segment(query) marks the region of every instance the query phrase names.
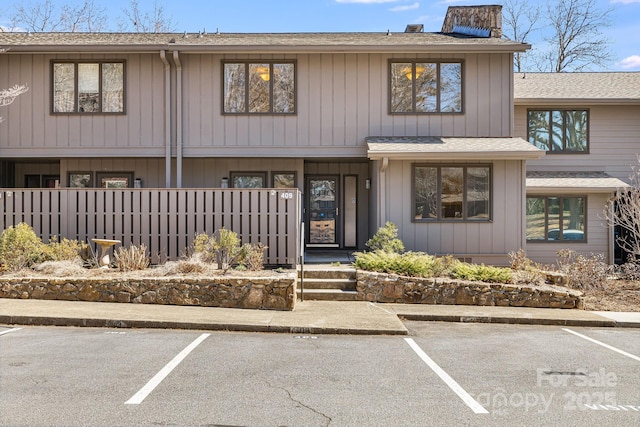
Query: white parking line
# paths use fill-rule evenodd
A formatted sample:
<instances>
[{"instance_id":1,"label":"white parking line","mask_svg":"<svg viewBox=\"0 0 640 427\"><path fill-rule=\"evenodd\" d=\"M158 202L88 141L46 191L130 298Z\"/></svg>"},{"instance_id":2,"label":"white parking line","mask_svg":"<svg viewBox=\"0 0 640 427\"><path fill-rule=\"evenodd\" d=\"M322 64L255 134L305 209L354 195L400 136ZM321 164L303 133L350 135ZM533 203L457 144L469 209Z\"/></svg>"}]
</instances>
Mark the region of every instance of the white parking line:
<instances>
[{"instance_id":1,"label":"white parking line","mask_svg":"<svg viewBox=\"0 0 640 427\"><path fill-rule=\"evenodd\" d=\"M576 332L567 328L563 328L563 330L570 333L589 341L599 345L616 352L637 361L640 361L640 357L626 352L604 343L586 336Z\"/></svg>"},{"instance_id":2,"label":"white parking line","mask_svg":"<svg viewBox=\"0 0 640 427\"><path fill-rule=\"evenodd\" d=\"M3 335L8 333L17 331L23 329L21 328L14 328L0 332L0 335Z\"/></svg>"},{"instance_id":3,"label":"white parking line","mask_svg":"<svg viewBox=\"0 0 640 427\"><path fill-rule=\"evenodd\" d=\"M182 360L211 334L202 334L176 356L163 368L143 387L132 397L124 404L140 404L163 380L176 367L180 364Z\"/></svg>"},{"instance_id":4,"label":"white parking line","mask_svg":"<svg viewBox=\"0 0 640 427\"><path fill-rule=\"evenodd\" d=\"M405 340L418 356L443 380L464 402L468 406L477 414L488 414L489 412L483 407L440 367L418 346L412 338L405 338Z\"/></svg>"}]
</instances>

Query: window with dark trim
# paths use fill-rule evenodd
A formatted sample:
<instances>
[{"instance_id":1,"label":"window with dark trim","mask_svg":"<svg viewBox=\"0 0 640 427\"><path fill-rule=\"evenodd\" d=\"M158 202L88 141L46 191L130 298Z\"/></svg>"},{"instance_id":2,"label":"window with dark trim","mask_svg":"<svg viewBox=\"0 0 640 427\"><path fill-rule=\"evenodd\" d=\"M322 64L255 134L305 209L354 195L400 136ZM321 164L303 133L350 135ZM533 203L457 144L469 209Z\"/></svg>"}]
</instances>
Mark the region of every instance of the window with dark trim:
<instances>
[{"instance_id":1,"label":"window with dark trim","mask_svg":"<svg viewBox=\"0 0 640 427\"><path fill-rule=\"evenodd\" d=\"M263 61L259 62L223 62L223 113L228 114L296 114L295 100L296 96L295 80L296 82L295 62L277 61Z\"/></svg>"},{"instance_id":2,"label":"window with dark trim","mask_svg":"<svg viewBox=\"0 0 640 427\"><path fill-rule=\"evenodd\" d=\"M390 79L389 112L395 114L459 113L463 112L463 96L462 92L463 70L462 62L456 61L398 60L392 60L389 64L389 73Z\"/></svg>"},{"instance_id":3,"label":"window with dark trim","mask_svg":"<svg viewBox=\"0 0 640 427\"><path fill-rule=\"evenodd\" d=\"M586 197L580 196L528 196L526 200L526 237L528 242L542 242L559 241L586 242L585 214L586 210Z\"/></svg>"},{"instance_id":4,"label":"window with dark trim","mask_svg":"<svg viewBox=\"0 0 640 427\"><path fill-rule=\"evenodd\" d=\"M589 119L588 110L579 110L561 109L555 110L545 109L528 110L528 139L531 144L550 153L588 153L588 125Z\"/></svg>"},{"instance_id":5,"label":"window with dark trim","mask_svg":"<svg viewBox=\"0 0 640 427\"><path fill-rule=\"evenodd\" d=\"M266 172L230 172L231 180L231 188L266 188Z\"/></svg>"},{"instance_id":6,"label":"window with dark trim","mask_svg":"<svg viewBox=\"0 0 640 427\"><path fill-rule=\"evenodd\" d=\"M491 167L487 165L413 165L413 220L418 222L423 221L491 221Z\"/></svg>"},{"instance_id":7,"label":"window with dark trim","mask_svg":"<svg viewBox=\"0 0 640 427\"><path fill-rule=\"evenodd\" d=\"M97 113L124 113L124 92L125 66L124 62L66 62L52 61L52 113L80 113L84 114Z\"/></svg>"}]
</instances>

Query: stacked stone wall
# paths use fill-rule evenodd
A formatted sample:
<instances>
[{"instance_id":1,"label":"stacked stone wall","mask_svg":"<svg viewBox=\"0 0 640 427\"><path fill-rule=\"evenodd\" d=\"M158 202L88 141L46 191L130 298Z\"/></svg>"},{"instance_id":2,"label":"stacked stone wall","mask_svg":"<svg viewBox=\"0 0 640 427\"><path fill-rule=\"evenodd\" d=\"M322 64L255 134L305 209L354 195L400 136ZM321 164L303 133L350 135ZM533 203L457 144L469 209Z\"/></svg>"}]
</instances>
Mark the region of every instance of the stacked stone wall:
<instances>
[{"instance_id":1,"label":"stacked stone wall","mask_svg":"<svg viewBox=\"0 0 640 427\"><path fill-rule=\"evenodd\" d=\"M407 277L390 274L368 272L359 270L356 275L357 281L356 289L360 299L373 302L394 303L468 305L495 306L584 309L584 302L581 292L553 285L535 286L521 286L510 284L505 284L463 281L445 278L419 278Z\"/></svg>"},{"instance_id":2,"label":"stacked stone wall","mask_svg":"<svg viewBox=\"0 0 640 427\"><path fill-rule=\"evenodd\" d=\"M0 298L40 299L55 300L131 303L180 305L275 310L293 310L296 298L296 280L293 273L285 276L272 278L268 277L251 278L247 277L219 277L202 279L180 278L150 278L128 279L80 278L24 278L0 279Z\"/></svg>"}]
</instances>

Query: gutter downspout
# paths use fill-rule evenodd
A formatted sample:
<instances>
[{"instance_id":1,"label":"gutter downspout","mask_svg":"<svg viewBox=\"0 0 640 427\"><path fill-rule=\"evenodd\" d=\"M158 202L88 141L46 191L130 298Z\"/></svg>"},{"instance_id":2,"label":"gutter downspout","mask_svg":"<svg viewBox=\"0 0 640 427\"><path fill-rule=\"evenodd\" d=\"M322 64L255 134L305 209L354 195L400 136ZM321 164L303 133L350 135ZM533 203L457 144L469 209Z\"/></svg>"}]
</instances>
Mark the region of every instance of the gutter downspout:
<instances>
[{"instance_id":1,"label":"gutter downspout","mask_svg":"<svg viewBox=\"0 0 640 427\"><path fill-rule=\"evenodd\" d=\"M166 58L165 50L160 50L160 58L164 64L165 70L165 174L166 172L165 181L165 188L171 188L171 110L170 106L171 102L171 93L170 89L171 81L171 74L170 65Z\"/></svg>"},{"instance_id":2,"label":"gutter downspout","mask_svg":"<svg viewBox=\"0 0 640 427\"><path fill-rule=\"evenodd\" d=\"M177 139L176 143L177 147L177 166L176 175L177 179L176 184L176 188L182 188L182 174L183 152L183 143L182 124L183 120L182 113L182 108L183 104L182 99L182 65L179 58L179 52L175 49L173 52L173 59L176 66L177 73L176 74L176 125Z\"/></svg>"},{"instance_id":3,"label":"gutter downspout","mask_svg":"<svg viewBox=\"0 0 640 427\"><path fill-rule=\"evenodd\" d=\"M387 221L387 210L386 191L387 183L386 172L388 168L389 162L388 156L382 159L382 164L380 170L380 182L379 186L380 190L380 206L381 210L380 215L380 222L377 227L382 227Z\"/></svg>"}]
</instances>

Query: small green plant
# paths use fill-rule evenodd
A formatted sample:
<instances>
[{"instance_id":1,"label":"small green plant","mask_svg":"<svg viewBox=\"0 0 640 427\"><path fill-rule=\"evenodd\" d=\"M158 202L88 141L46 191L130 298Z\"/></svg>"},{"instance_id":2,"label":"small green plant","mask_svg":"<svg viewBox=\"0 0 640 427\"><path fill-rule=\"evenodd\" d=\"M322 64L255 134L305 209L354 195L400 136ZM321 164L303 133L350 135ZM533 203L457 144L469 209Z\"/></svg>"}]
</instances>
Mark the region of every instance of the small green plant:
<instances>
[{"instance_id":1,"label":"small green plant","mask_svg":"<svg viewBox=\"0 0 640 427\"><path fill-rule=\"evenodd\" d=\"M451 275L455 278L466 280L499 283L509 283L512 279L512 269L492 266L486 266L483 264L470 264L461 262L456 264L453 268Z\"/></svg>"},{"instance_id":2,"label":"small green plant","mask_svg":"<svg viewBox=\"0 0 640 427\"><path fill-rule=\"evenodd\" d=\"M567 286L577 289L604 289L606 285L607 276L612 273L613 268L605 262L603 254L593 254L586 256L569 249L562 249L557 252L557 260L558 270L566 275L567 279Z\"/></svg>"},{"instance_id":3,"label":"small green plant","mask_svg":"<svg viewBox=\"0 0 640 427\"><path fill-rule=\"evenodd\" d=\"M398 237L398 229L396 225L391 222L387 222L384 226L378 229L374 236L364 244L373 251L380 250L392 253L403 253L405 249L403 242Z\"/></svg>"},{"instance_id":4,"label":"small green plant","mask_svg":"<svg viewBox=\"0 0 640 427\"><path fill-rule=\"evenodd\" d=\"M332 261L330 265L333 267L339 267L341 266L341 262L339 261L334 261L333 263Z\"/></svg>"},{"instance_id":5,"label":"small green plant","mask_svg":"<svg viewBox=\"0 0 640 427\"><path fill-rule=\"evenodd\" d=\"M400 275L416 277L433 277L442 273L446 270L444 260L421 252L407 252L400 254L386 251L379 249L372 252L355 253L355 267L364 270L396 274Z\"/></svg>"},{"instance_id":6,"label":"small green plant","mask_svg":"<svg viewBox=\"0 0 640 427\"><path fill-rule=\"evenodd\" d=\"M4 230L0 236L0 261L6 270L15 271L36 265L43 261L43 254L45 245L28 224L21 222L14 227L14 225Z\"/></svg>"},{"instance_id":7,"label":"small green plant","mask_svg":"<svg viewBox=\"0 0 640 427\"><path fill-rule=\"evenodd\" d=\"M242 245L240 239L236 233L223 227L210 236L205 233L202 233L195 236L193 244L195 254L201 254L202 260L206 262L216 262L219 269L226 273L229 268L244 261L250 249L250 244Z\"/></svg>"},{"instance_id":8,"label":"small green plant","mask_svg":"<svg viewBox=\"0 0 640 427\"><path fill-rule=\"evenodd\" d=\"M119 247L114 252L114 259L116 268L120 271L127 271L144 270L150 265L150 258L148 254L146 245L142 244L138 246L133 244L128 247Z\"/></svg>"}]
</instances>

